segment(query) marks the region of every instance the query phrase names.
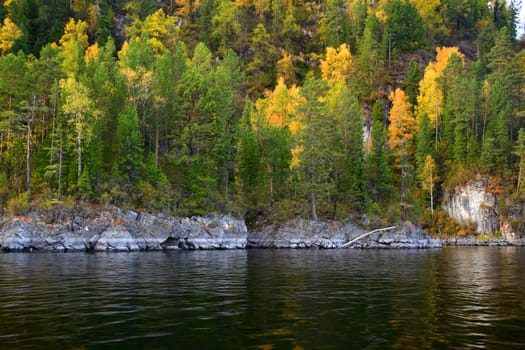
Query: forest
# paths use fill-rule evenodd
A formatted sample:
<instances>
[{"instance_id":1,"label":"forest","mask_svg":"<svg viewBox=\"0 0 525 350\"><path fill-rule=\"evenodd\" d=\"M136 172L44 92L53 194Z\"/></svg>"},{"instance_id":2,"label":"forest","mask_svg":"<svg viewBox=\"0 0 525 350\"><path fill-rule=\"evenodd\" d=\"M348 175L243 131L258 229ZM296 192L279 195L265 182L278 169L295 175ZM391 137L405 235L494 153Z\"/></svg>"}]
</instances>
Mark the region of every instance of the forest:
<instances>
[{"instance_id":1,"label":"forest","mask_svg":"<svg viewBox=\"0 0 525 350\"><path fill-rule=\"evenodd\" d=\"M5 0L0 7L0 211L22 216L31 210L82 202L95 206L113 206L178 215L200 215L213 212L230 213L246 217L262 214L277 218L299 216L312 219L335 220L366 217L371 226L409 219L431 228L445 225L447 218L439 206L447 191L478 176L490 178L491 191L513 203L525 203L525 40L518 38L520 4L516 1L452 0L229 0L121 1L97 0Z\"/></svg>"}]
</instances>

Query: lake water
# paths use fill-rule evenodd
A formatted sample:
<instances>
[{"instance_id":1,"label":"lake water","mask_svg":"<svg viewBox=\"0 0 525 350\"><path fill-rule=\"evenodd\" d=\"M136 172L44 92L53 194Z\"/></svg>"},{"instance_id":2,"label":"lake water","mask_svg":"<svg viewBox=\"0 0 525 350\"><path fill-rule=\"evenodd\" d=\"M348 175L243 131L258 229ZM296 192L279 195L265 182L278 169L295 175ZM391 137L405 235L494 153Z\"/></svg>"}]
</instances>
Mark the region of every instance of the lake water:
<instances>
[{"instance_id":1,"label":"lake water","mask_svg":"<svg viewBox=\"0 0 525 350\"><path fill-rule=\"evenodd\" d=\"M194 251L94 254L10 253L0 254L0 349L322 349L463 349L468 348L525 349L525 248L507 247L464 248L433 250L368 251L364 250L268 250Z\"/></svg>"}]
</instances>

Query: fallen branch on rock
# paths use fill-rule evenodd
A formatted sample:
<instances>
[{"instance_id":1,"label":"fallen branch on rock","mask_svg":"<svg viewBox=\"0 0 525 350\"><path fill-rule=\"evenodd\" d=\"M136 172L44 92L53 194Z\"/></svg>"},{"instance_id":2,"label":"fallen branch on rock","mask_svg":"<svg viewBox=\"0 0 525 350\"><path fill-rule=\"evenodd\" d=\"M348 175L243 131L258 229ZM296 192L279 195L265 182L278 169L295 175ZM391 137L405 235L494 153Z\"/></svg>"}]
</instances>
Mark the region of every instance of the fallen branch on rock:
<instances>
[{"instance_id":1,"label":"fallen branch on rock","mask_svg":"<svg viewBox=\"0 0 525 350\"><path fill-rule=\"evenodd\" d=\"M353 244L361 239L366 237L372 234L379 232L392 230L397 228L397 224L396 226L392 226L384 228L376 229L372 231L364 233L344 244L339 247L342 248L343 248L351 246Z\"/></svg>"}]
</instances>

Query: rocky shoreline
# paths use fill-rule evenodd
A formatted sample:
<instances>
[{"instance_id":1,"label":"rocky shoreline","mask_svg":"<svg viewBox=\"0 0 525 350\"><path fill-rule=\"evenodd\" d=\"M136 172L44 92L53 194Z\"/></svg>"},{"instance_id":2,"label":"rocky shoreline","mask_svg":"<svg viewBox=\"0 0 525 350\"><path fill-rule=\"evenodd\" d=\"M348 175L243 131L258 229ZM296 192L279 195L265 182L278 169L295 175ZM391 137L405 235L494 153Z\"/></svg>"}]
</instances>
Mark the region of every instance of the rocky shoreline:
<instances>
[{"instance_id":1,"label":"rocky shoreline","mask_svg":"<svg viewBox=\"0 0 525 350\"><path fill-rule=\"evenodd\" d=\"M33 213L26 217L0 217L0 251L53 251L57 252L84 251L106 252L113 251L154 251L184 249L192 250L203 249L286 248L314 248L323 249L348 248L374 249L439 248L445 245L525 245L525 239L520 237L514 241L480 241L473 237L459 239L448 238L443 240L433 239L423 230L408 222L388 231L374 233L360 239L349 246L347 243L365 233L365 230L350 222L330 222L312 221L295 218L282 223L256 222L248 228L244 220L225 215L214 215L203 217L179 218L157 214L150 214L112 208L103 210L79 212L74 210L64 213Z\"/></svg>"}]
</instances>

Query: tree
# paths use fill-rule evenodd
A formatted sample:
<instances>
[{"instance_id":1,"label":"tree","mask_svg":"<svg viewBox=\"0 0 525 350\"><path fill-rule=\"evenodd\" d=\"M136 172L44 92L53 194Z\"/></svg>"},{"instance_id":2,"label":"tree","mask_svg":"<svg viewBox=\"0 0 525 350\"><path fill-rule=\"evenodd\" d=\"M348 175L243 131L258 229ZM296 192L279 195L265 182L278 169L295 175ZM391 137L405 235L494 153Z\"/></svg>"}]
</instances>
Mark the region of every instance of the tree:
<instances>
[{"instance_id":1,"label":"tree","mask_svg":"<svg viewBox=\"0 0 525 350\"><path fill-rule=\"evenodd\" d=\"M329 90L326 97L327 105L327 113L332 115L334 126L331 146L331 150L326 156L334 162L331 166L334 186L333 205L333 214L334 220L337 216L337 210L338 198L342 197L353 209L360 210L364 209L365 195L364 160L363 129L363 113L356 98L348 87L343 82L339 82Z\"/></svg>"},{"instance_id":2,"label":"tree","mask_svg":"<svg viewBox=\"0 0 525 350\"><path fill-rule=\"evenodd\" d=\"M84 51L88 46L87 23L81 20L75 21L72 17L64 28L64 33L59 41L63 59L63 70L69 75L76 76L80 75L85 64L84 55Z\"/></svg>"},{"instance_id":3,"label":"tree","mask_svg":"<svg viewBox=\"0 0 525 350\"><path fill-rule=\"evenodd\" d=\"M385 115L383 106L380 100L376 100L373 106L372 111L371 147L366 161L367 187L369 196L376 202L387 201L393 189L393 181L392 176L388 162L387 137L387 129L385 125Z\"/></svg>"},{"instance_id":4,"label":"tree","mask_svg":"<svg viewBox=\"0 0 525 350\"><path fill-rule=\"evenodd\" d=\"M323 41L326 47L337 47L344 43L348 43L350 35L349 23L343 0L326 0L325 5L325 11L324 16L320 25L320 30L323 34Z\"/></svg>"},{"instance_id":5,"label":"tree","mask_svg":"<svg viewBox=\"0 0 525 350\"><path fill-rule=\"evenodd\" d=\"M247 64L245 71L247 75L247 92L253 96L257 96L272 84L275 78L275 64L277 56L277 50L271 42L271 37L262 23L259 23L253 31L252 33L250 45L250 50L253 54Z\"/></svg>"},{"instance_id":6,"label":"tree","mask_svg":"<svg viewBox=\"0 0 525 350\"><path fill-rule=\"evenodd\" d=\"M427 38L432 39L433 36L442 34L444 30L443 25L443 19L440 12L440 8L442 5L442 0L409 0L416 8L421 17L426 29Z\"/></svg>"},{"instance_id":7,"label":"tree","mask_svg":"<svg viewBox=\"0 0 525 350\"><path fill-rule=\"evenodd\" d=\"M430 206L432 218L433 218L433 208L434 206L433 195L435 187L435 183L438 181L436 165L433 158L430 154L426 156L424 165L423 170L421 174L421 181L423 190L429 193L430 197Z\"/></svg>"},{"instance_id":8,"label":"tree","mask_svg":"<svg viewBox=\"0 0 525 350\"><path fill-rule=\"evenodd\" d=\"M340 81L347 82L352 76L355 70L354 66L353 57L347 44L341 44L338 48L328 47L326 50L326 54L325 59L321 59L320 66L322 77L325 81L331 84L335 84Z\"/></svg>"},{"instance_id":9,"label":"tree","mask_svg":"<svg viewBox=\"0 0 525 350\"><path fill-rule=\"evenodd\" d=\"M218 3L217 10L213 16L212 20L213 30L211 34L212 38L218 41L218 48L220 52L225 52L227 49L237 47L236 43L241 33L241 26L238 20L240 14L239 7L235 2L228 0L220 0Z\"/></svg>"},{"instance_id":10,"label":"tree","mask_svg":"<svg viewBox=\"0 0 525 350\"><path fill-rule=\"evenodd\" d=\"M398 88L389 96L392 102L392 106L389 114L390 120L388 142L395 157L395 165L401 172L400 208L401 207L402 218L406 219L411 204L409 204L410 188L413 182L413 168L411 162L411 158L413 149L412 142L417 129L416 121L411 112L411 107L403 90Z\"/></svg>"},{"instance_id":11,"label":"tree","mask_svg":"<svg viewBox=\"0 0 525 350\"><path fill-rule=\"evenodd\" d=\"M388 128L388 142L396 158L397 164L401 161L401 157L411 149L411 144L417 129L416 121L412 114L410 104L403 90L398 87L389 97L392 102L392 106L389 114L390 124Z\"/></svg>"},{"instance_id":12,"label":"tree","mask_svg":"<svg viewBox=\"0 0 525 350\"><path fill-rule=\"evenodd\" d=\"M433 65L429 64L425 70L424 76L419 85L419 94L417 98L417 104L416 113L418 122L420 123L423 116L427 116L431 124L435 130L435 135L436 139L435 144L437 144L441 134L441 118L443 111L443 98L444 100L443 92L439 85L438 80L439 76L436 71Z\"/></svg>"},{"instance_id":13,"label":"tree","mask_svg":"<svg viewBox=\"0 0 525 350\"><path fill-rule=\"evenodd\" d=\"M299 130L298 137L298 144L300 151L298 168L300 181L304 192L310 200L311 210L311 216L313 220L317 220L318 201L329 193L333 191L333 184L330 180L331 167L332 163L332 151L329 141L334 133L335 124L333 119L333 115L327 113L326 103L323 98L326 94L328 87L326 81L314 79L308 79L302 89L301 92L304 97L306 102L298 108L298 112L303 125Z\"/></svg>"},{"instance_id":14,"label":"tree","mask_svg":"<svg viewBox=\"0 0 525 350\"><path fill-rule=\"evenodd\" d=\"M408 97L409 101L413 107L416 107L418 102L417 98L419 94L419 84L423 76L422 71L420 70L416 61L412 59L409 63L407 70L404 87L404 89Z\"/></svg>"},{"instance_id":15,"label":"tree","mask_svg":"<svg viewBox=\"0 0 525 350\"><path fill-rule=\"evenodd\" d=\"M268 120L271 125L282 127L289 126L294 134L297 128L294 124L295 121L293 117L294 117L297 107L303 102L298 87L293 84L289 89L285 83L284 78L279 78L277 81L277 85L273 91L267 91L265 94L267 99L258 101L258 104L263 108Z\"/></svg>"},{"instance_id":16,"label":"tree","mask_svg":"<svg viewBox=\"0 0 525 350\"><path fill-rule=\"evenodd\" d=\"M420 175L423 171L424 166L425 164L426 156L430 154L434 151L434 130L432 126L427 115L424 115L419 122L418 126L418 130L415 136L416 146L415 159L416 157L417 174Z\"/></svg>"},{"instance_id":17,"label":"tree","mask_svg":"<svg viewBox=\"0 0 525 350\"><path fill-rule=\"evenodd\" d=\"M359 54L358 58L359 68L359 72L362 78L362 81L366 87L364 95L371 99L374 99L377 89L385 75L384 64L380 50L381 48L381 36L382 34L379 22L374 13L371 13L366 20L366 24L362 38L359 42Z\"/></svg>"},{"instance_id":18,"label":"tree","mask_svg":"<svg viewBox=\"0 0 525 350\"><path fill-rule=\"evenodd\" d=\"M62 111L67 117L67 123L73 126L74 130L77 153L77 178L79 181L82 174L82 154L84 147L84 143L88 142L91 136L93 121L98 112L94 109L93 102L90 98L88 89L81 83L77 81L72 77L60 80L60 86L64 99L62 106Z\"/></svg>"},{"instance_id":19,"label":"tree","mask_svg":"<svg viewBox=\"0 0 525 350\"><path fill-rule=\"evenodd\" d=\"M116 130L116 134L117 144L116 151L118 155L118 166L119 174L126 180L125 183L129 185L134 183L140 178L143 165L143 142L139 127L139 120L135 110L129 106L120 113Z\"/></svg>"},{"instance_id":20,"label":"tree","mask_svg":"<svg viewBox=\"0 0 525 350\"><path fill-rule=\"evenodd\" d=\"M386 55L389 62L396 52L400 54L419 49L424 43L424 25L421 17L416 8L410 2L398 0L391 0L384 5L387 15L383 39Z\"/></svg>"},{"instance_id":21,"label":"tree","mask_svg":"<svg viewBox=\"0 0 525 350\"><path fill-rule=\"evenodd\" d=\"M516 188L516 192L518 195L523 194L524 190L523 184L525 173L525 129L521 128L518 133L518 137L517 142L514 148L514 154L518 159L518 176Z\"/></svg>"},{"instance_id":22,"label":"tree","mask_svg":"<svg viewBox=\"0 0 525 350\"><path fill-rule=\"evenodd\" d=\"M5 18L1 27L0 25L0 55L4 55L9 52L13 47L18 39L22 37L23 33L9 18Z\"/></svg>"},{"instance_id":23,"label":"tree","mask_svg":"<svg viewBox=\"0 0 525 350\"><path fill-rule=\"evenodd\" d=\"M256 203L256 195L260 186L261 174L261 163L258 140L254 129L252 125L252 117L254 113L254 107L252 102L248 99L246 99L244 110L238 127L237 162L238 172L242 190L243 198L253 205Z\"/></svg>"},{"instance_id":24,"label":"tree","mask_svg":"<svg viewBox=\"0 0 525 350\"><path fill-rule=\"evenodd\" d=\"M176 17L166 15L163 9L159 9L147 17L143 22L135 22L136 31L130 28L129 37L140 37L147 38L148 43L150 44L155 54L160 55L164 53L168 49L173 50L177 42L179 29L176 23Z\"/></svg>"}]
</instances>

